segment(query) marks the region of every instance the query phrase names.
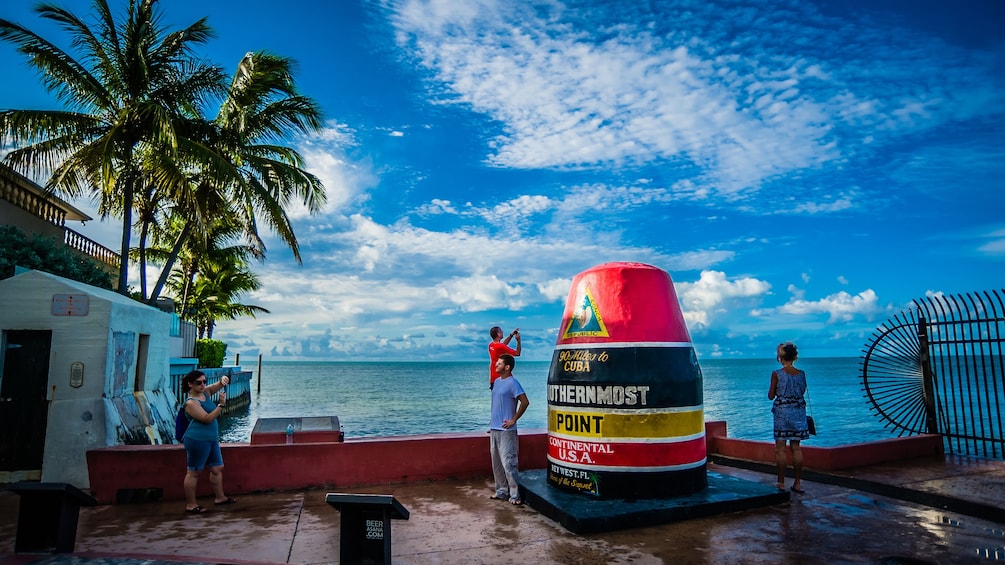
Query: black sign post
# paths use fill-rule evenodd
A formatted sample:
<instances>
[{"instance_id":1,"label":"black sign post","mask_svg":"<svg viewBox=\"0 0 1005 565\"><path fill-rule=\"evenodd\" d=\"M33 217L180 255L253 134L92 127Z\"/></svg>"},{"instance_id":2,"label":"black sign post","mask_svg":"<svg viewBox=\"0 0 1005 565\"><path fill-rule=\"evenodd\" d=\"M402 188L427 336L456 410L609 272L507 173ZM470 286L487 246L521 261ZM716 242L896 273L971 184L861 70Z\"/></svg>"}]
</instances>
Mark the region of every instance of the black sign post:
<instances>
[{"instance_id":1,"label":"black sign post","mask_svg":"<svg viewBox=\"0 0 1005 565\"><path fill-rule=\"evenodd\" d=\"M15 553L70 553L74 551L79 510L82 505L93 506L98 503L97 499L67 483L48 483L20 482L9 486L10 490L20 495L17 532L15 542Z\"/></svg>"},{"instance_id":2,"label":"black sign post","mask_svg":"<svg viewBox=\"0 0 1005 565\"><path fill-rule=\"evenodd\" d=\"M391 564L391 519L409 519L409 512L391 495L327 493L326 502L341 512L340 541L340 564Z\"/></svg>"}]
</instances>

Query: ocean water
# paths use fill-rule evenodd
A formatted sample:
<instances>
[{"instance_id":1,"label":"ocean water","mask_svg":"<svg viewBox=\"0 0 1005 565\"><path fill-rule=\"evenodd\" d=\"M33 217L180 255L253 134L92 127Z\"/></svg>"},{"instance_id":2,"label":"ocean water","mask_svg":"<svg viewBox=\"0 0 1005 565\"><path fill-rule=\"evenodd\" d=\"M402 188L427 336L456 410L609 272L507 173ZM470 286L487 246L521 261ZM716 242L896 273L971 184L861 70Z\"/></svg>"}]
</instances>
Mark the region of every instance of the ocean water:
<instances>
[{"instance_id":1,"label":"ocean water","mask_svg":"<svg viewBox=\"0 0 1005 565\"><path fill-rule=\"evenodd\" d=\"M347 438L487 430L489 408L488 371L486 362L262 362L261 374L252 374L250 405L245 413L227 416L221 422L221 439L226 442L248 442L257 418L337 416ZM860 385L858 358L800 359L796 365L807 372L810 411L817 423L818 434L806 441L811 445L832 446L895 437L873 413ZM726 420L729 438L772 441L771 401L766 397L771 373L779 365L773 360L700 360L703 376L705 420ZM514 373L528 394L530 406L518 425L523 429L547 428L546 384L550 362L518 361Z\"/></svg>"}]
</instances>

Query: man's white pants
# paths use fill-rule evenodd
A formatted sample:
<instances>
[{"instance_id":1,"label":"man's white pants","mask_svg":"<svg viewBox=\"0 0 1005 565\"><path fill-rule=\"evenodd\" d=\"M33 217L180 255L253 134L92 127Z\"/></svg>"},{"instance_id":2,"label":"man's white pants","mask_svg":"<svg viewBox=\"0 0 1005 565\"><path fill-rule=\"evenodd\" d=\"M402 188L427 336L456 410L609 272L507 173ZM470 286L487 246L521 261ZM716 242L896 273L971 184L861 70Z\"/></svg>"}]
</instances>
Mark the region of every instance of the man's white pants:
<instances>
[{"instance_id":1,"label":"man's white pants","mask_svg":"<svg viewBox=\"0 0 1005 565\"><path fill-rule=\"evenodd\" d=\"M490 447L492 466L495 485L495 495L499 498L507 498L511 501L519 500L519 485L518 454L519 444L517 430L491 430L490 437Z\"/></svg>"}]
</instances>

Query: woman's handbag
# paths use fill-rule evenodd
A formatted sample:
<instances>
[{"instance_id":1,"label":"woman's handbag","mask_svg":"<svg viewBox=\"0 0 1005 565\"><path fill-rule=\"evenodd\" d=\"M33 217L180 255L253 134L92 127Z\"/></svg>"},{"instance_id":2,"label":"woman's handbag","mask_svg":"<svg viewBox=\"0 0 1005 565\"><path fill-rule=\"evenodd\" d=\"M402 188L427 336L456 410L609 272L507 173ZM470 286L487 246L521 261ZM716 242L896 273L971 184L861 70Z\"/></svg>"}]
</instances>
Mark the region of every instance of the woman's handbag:
<instances>
[{"instance_id":1,"label":"woman's handbag","mask_svg":"<svg viewBox=\"0 0 1005 565\"><path fill-rule=\"evenodd\" d=\"M807 415L806 419L807 421L807 428L810 435L817 435L814 417L808 413L811 412L808 392L804 392L806 400Z\"/></svg>"}]
</instances>

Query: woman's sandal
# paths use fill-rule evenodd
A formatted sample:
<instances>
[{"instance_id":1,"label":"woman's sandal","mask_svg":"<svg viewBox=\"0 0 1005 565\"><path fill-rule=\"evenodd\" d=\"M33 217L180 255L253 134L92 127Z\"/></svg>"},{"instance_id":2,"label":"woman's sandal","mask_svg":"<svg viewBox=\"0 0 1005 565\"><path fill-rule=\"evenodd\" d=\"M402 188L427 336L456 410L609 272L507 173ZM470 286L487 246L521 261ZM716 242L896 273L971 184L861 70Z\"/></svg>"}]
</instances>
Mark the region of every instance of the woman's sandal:
<instances>
[{"instance_id":1,"label":"woman's sandal","mask_svg":"<svg viewBox=\"0 0 1005 565\"><path fill-rule=\"evenodd\" d=\"M776 488L781 491L785 491L786 489L784 483L776 483Z\"/></svg>"},{"instance_id":2,"label":"woman's sandal","mask_svg":"<svg viewBox=\"0 0 1005 565\"><path fill-rule=\"evenodd\" d=\"M493 500L498 500L500 501L509 500L505 497L500 497L496 495L490 495L489 498Z\"/></svg>"},{"instance_id":3,"label":"woman's sandal","mask_svg":"<svg viewBox=\"0 0 1005 565\"><path fill-rule=\"evenodd\" d=\"M199 505L196 506L192 508L186 508L185 512L188 513L195 514L199 514L203 513L207 511L207 509Z\"/></svg>"},{"instance_id":4,"label":"woman's sandal","mask_svg":"<svg viewBox=\"0 0 1005 565\"><path fill-rule=\"evenodd\" d=\"M214 502L215 505L227 505L236 503L237 501L236 499L229 497L224 500L219 502Z\"/></svg>"},{"instance_id":5,"label":"woman's sandal","mask_svg":"<svg viewBox=\"0 0 1005 565\"><path fill-rule=\"evenodd\" d=\"M801 488L794 486L791 488L792 492L799 494L804 494L805 492L806 491L802 488Z\"/></svg>"},{"instance_id":6,"label":"woman's sandal","mask_svg":"<svg viewBox=\"0 0 1005 565\"><path fill-rule=\"evenodd\" d=\"M520 499L512 499L514 500L510 500L510 503L515 506L521 506L523 505L523 501Z\"/></svg>"}]
</instances>

